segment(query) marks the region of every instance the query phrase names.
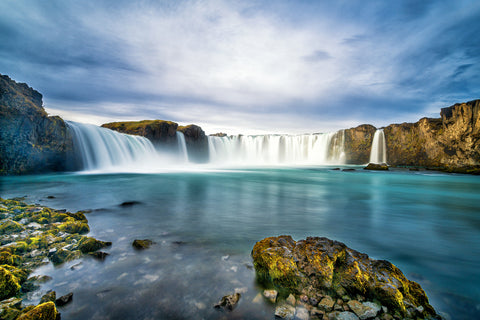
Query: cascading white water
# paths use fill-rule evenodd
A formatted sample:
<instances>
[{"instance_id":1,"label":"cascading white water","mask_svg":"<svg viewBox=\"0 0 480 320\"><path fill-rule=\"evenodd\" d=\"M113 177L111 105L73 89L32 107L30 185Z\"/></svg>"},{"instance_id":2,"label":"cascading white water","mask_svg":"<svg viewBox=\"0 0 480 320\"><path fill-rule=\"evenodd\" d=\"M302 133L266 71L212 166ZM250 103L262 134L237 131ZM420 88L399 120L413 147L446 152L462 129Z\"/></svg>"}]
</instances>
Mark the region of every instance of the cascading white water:
<instances>
[{"instance_id":1,"label":"cascading white water","mask_svg":"<svg viewBox=\"0 0 480 320\"><path fill-rule=\"evenodd\" d=\"M210 162L214 164L243 165L275 165L284 164L288 165L303 164L342 164L344 161L344 130L335 133L292 135L229 136L221 137L209 136L208 141L210 156Z\"/></svg>"},{"instance_id":2,"label":"cascading white water","mask_svg":"<svg viewBox=\"0 0 480 320\"><path fill-rule=\"evenodd\" d=\"M184 161L184 162L188 162L189 158L188 157L188 153L186 144L185 137L183 133L179 131L177 131L176 134L178 145L180 159Z\"/></svg>"},{"instance_id":3,"label":"cascading white water","mask_svg":"<svg viewBox=\"0 0 480 320\"><path fill-rule=\"evenodd\" d=\"M95 170L108 171L112 170L117 171L123 171L123 169L145 167L158 160L158 154L153 145L149 140L143 137L119 133L112 130L92 125L67 121L67 125L72 130L74 139L74 146L81 159L81 163L82 169L88 171Z\"/></svg>"},{"instance_id":4,"label":"cascading white water","mask_svg":"<svg viewBox=\"0 0 480 320\"><path fill-rule=\"evenodd\" d=\"M371 149L370 158L369 162L378 164L379 163L387 163L386 147L385 138L384 132L383 129L379 129L375 132L374 136Z\"/></svg>"},{"instance_id":5,"label":"cascading white water","mask_svg":"<svg viewBox=\"0 0 480 320\"><path fill-rule=\"evenodd\" d=\"M211 165L227 165L254 166L258 165L339 164L344 163L344 130L336 133L318 134L288 135L264 135L252 136L208 137L208 145ZM116 172L155 172L189 163L186 141L183 132L177 132L178 151L171 154L164 150L156 150L148 138L120 133L112 130L92 125L73 122L67 122L74 138L74 145L81 169L87 171Z\"/></svg>"}]
</instances>

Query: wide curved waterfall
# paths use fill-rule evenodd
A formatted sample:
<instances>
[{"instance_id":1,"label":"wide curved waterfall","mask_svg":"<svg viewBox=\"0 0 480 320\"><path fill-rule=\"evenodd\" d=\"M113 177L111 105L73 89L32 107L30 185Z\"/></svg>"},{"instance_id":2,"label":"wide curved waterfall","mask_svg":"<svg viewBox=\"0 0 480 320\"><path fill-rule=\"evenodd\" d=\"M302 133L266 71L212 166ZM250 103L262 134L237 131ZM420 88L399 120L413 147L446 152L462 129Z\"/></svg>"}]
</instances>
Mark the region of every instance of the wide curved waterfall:
<instances>
[{"instance_id":1,"label":"wide curved waterfall","mask_svg":"<svg viewBox=\"0 0 480 320\"><path fill-rule=\"evenodd\" d=\"M104 171L115 170L127 170L131 168L148 167L158 159L158 155L152 143L147 139L143 137L119 133L111 130L93 125L68 121L67 124L73 133L75 149L80 168L84 170L100 170Z\"/></svg>"},{"instance_id":2,"label":"wide curved waterfall","mask_svg":"<svg viewBox=\"0 0 480 320\"><path fill-rule=\"evenodd\" d=\"M386 147L385 138L385 137L383 129L378 129L375 133L373 139L369 162L372 163L387 163Z\"/></svg>"},{"instance_id":3,"label":"wide curved waterfall","mask_svg":"<svg viewBox=\"0 0 480 320\"><path fill-rule=\"evenodd\" d=\"M344 130L335 133L319 134L285 135L229 136L220 137L209 136L209 140L210 162L216 164L239 165L279 165L284 164L288 165L301 164L342 164L345 158L344 149Z\"/></svg>"},{"instance_id":4,"label":"wide curved waterfall","mask_svg":"<svg viewBox=\"0 0 480 320\"><path fill-rule=\"evenodd\" d=\"M344 164L344 130L336 133L318 134L288 135L227 136L223 137L209 136L208 141L209 161L206 165L222 166L291 165L308 164L312 165L335 164ZM79 170L110 172L153 172L170 168L184 168L187 163L189 167L196 165L189 162L189 151L183 133L177 131L177 149L168 151L155 148L151 141L143 137L125 134L108 129L92 125L73 122L66 122L74 138L75 157Z\"/></svg>"}]
</instances>

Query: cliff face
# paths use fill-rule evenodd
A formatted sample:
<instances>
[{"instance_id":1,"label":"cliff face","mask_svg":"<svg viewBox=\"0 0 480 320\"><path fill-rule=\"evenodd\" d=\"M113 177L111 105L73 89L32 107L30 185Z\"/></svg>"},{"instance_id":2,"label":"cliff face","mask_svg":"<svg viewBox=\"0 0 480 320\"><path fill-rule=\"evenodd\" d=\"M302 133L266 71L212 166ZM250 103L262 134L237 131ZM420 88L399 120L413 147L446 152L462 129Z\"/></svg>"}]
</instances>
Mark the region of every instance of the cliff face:
<instances>
[{"instance_id":1,"label":"cliff face","mask_svg":"<svg viewBox=\"0 0 480 320\"><path fill-rule=\"evenodd\" d=\"M117 131L123 133L142 136L148 138L158 149L176 150L178 147L177 131L182 132L184 134L189 160L193 162L205 162L209 160L208 143L208 139L201 127L195 125L179 126L176 122L160 120L144 120L142 121L115 122L103 124L102 127Z\"/></svg>"},{"instance_id":2,"label":"cliff face","mask_svg":"<svg viewBox=\"0 0 480 320\"><path fill-rule=\"evenodd\" d=\"M209 160L208 139L201 127L192 124L187 126L181 126L177 129L184 134L190 161L199 162L206 162Z\"/></svg>"},{"instance_id":3,"label":"cliff face","mask_svg":"<svg viewBox=\"0 0 480 320\"><path fill-rule=\"evenodd\" d=\"M441 118L435 119L423 118L415 123L392 124L384 129L386 141L388 163L394 165L410 165L440 167L463 167L480 165L480 100L476 100L465 103L457 104L441 110Z\"/></svg>"},{"instance_id":4,"label":"cliff face","mask_svg":"<svg viewBox=\"0 0 480 320\"><path fill-rule=\"evenodd\" d=\"M72 140L64 121L58 117L49 117L42 106L42 95L38 92L23 83L17 83L4 75L0 75L0 174L23 174L53 171L63 171L68 169L68 155L72 148Z\"/></svg>"},{"instance_id":5,"label":"cliff face","mask_svg":"<svg viewBox=\"0 0 480 320\"><path fill-rule=\"evenodd\" d=\"M161 146L167 145L176 146L177 142L176 133L178 127L177 123L171 121L157 120L142 120L144 121L115 122L103 124L102 127L117 131L123 133L142 136L147 138L156 146L163 145Z\"/></svg>"},{"instance_id":6,"label":"cliff face","mask_svg":"<svg viewBox=\"0 0 480 320\"><path fill-rule=\"evenodd\" d=\"M346 163L353 164L364 164L369 162L371 148L373 139L376 129L374 126L365 124L359 126L355 128L345 129L345 141L344 146Z\"/></svg>"}]
</instances>

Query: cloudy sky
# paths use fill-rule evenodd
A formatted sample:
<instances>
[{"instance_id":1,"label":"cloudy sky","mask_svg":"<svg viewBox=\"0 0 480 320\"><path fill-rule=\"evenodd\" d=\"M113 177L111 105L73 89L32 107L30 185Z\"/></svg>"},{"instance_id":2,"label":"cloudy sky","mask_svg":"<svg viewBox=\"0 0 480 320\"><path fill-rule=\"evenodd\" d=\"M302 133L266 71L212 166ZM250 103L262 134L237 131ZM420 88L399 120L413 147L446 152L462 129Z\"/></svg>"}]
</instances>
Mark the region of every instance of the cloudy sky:
<instances>
[{"instance_id":1,"label":"cloudy sky","mask_svg":"<svg viewBox=\"0 0 480 320\"><path fill-rule=\"evenodd\" d=\"M65 0L35 1L1 0L0 5L0 72L19 82L26 82L44 95L44 105L49 113L62 115L66 119L99 124L119 120L164 119L186 124L193 123L201 125L207 133L324 132L369 123L380 126L407 121L415 121L424 116L437 117L441 108L459 102L480 98L480 1L431 1L427 0L391 1L340 0L324 1L279 0L261 1L197 1Z\"/></svg>"}]
</instances>

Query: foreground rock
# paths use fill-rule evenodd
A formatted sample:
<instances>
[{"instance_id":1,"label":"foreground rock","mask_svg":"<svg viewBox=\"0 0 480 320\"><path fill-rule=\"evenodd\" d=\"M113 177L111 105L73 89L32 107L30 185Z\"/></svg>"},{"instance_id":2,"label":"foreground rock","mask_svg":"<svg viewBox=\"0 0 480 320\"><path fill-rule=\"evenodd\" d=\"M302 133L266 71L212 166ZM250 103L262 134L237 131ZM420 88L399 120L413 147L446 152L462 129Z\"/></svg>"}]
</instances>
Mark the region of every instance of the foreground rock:
<instances>
[{"instance_id":1,"label":"foreground rock","mask_svg":"<svg viewBox=\"0 0 480 320\"><path fill-rule=\"evenodd\" d=\"M327 314L334 318L338 316L352 319L351 315L342 312L353 312L359 319L372 319L378 316L386 319L392 316L400 318L440 319L431 305L423 289L415 282L408 280L399 269L388 261L371 259L366 255L349 248L345 244L325 238L312 237L296 242L289 236L281 236L267 238L256 243L252 251L252 255L258 280L266 287L275 288L283 298L292 293L307 305L311 314Z\"/></svg>"},{"instance_id":2,"label":"foreground rock","mask_svg":"<svg viewBox=\"0 0 480 320\"><path fill-rule=\"evenodd\" d=\"M24 83L17 83L6 76L0 74L0 175L13 174L22 174L53 171L64 171L69 169L67 158L73 147L72 138L67 129L66 123L59 117L49 117L43 107L42 95Z\"/></svg>"},{"instance_id":3,"label":"foreground rock","mask_svg":"<svg viewBox=\"0 0 480 320\"><path fill-rule=\"evenodd\" d=\"M84 254L96 253L100 249L111 245L111 242L106 242L82 235L89 230L85 211L71 213L64 210L57 210L41 206L27 204L20 199L11 199L7 200L0 198L0 300L5 300L0 303L0 319L55 319L57 312L52 301L56 301L57 305L70 301L72 293L55 300L55 291L43 297L40 305L36 307L32 306L22 307L21 300L22 294L37 289L37 284L43 281L48 281L48 277L38 276L28 278L29 274L36 268L50 262L56 265L79 258Z\"/></svg>"}]
</instances>

